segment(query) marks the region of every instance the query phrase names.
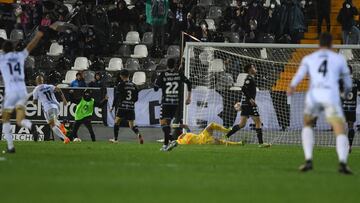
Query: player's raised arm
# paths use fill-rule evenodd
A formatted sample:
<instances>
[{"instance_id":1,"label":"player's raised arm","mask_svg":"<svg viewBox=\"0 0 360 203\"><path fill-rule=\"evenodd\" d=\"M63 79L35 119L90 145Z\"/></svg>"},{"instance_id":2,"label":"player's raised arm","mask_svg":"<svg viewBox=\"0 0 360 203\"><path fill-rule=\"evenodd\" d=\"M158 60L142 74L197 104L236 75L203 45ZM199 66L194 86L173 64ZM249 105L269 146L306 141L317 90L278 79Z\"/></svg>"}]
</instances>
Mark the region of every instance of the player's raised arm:
<instances>
[{"instance_id":1,"label":"player's raised arm","mask_svg":"<svg viewBox=\"0 0 360 203\"><path fill-rule=\"evenodd\" d=\"M191 102L191 98L192 84L190 80L183 74L181 74L181 79L187 86L188 93L187 94L186 104L190 104Z\"/></svg>"},{"instance_id":2,"label":"player's raised arm","mask_svg":"<svg viewBox=\"0 0 360 203\"><path fill-rule=\"evenodd\" d=\"M300 66L298 70L293 78L287 91L288 95L292 95L295 90L296 86L301 82L308 72L308 66L306 60L306 58L305 57L302 61Z\"/></svg>"},{"instance_id":3,"label":"player's raised arm","mask_svg":"<svg viewBox=\"0 0 360 203\"><path fill-rule=\"evenodd\" d=\"M35 48L43 36L45 34L41 31L38 31L35 35L33 39L30 41L26 47L26 49L28 52L29 53Z\"/></svg>"}]
</instances>

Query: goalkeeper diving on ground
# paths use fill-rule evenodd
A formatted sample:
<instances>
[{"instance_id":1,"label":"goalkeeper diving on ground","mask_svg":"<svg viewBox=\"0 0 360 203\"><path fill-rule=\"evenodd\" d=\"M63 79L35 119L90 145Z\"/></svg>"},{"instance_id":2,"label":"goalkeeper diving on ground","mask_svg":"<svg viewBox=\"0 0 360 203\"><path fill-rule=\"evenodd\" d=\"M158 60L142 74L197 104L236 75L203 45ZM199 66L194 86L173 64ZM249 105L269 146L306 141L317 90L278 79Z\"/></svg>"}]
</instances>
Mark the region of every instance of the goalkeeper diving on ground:
<instances>
[{"instance_id":1,"label":"goalkeeper diving on ground","mask_svg":"<svg viewBox=\"0 0 360 203\"><path fill-rule=\"evenodd\" d=\"M243 141L237 142L233 142L226 139L221 139L214 137L214 132L218 132L226 134L231 130L229 129L228 129L216 123L212 122L203 130L198 134L191 133L189 128L187 125L183 124L175 124L171 126L174 128L180 128L178 127L185 129L186 132L180 135L177 140L172 141L169 146L169 150L173 149L175 147L179 144L183 145L192 144L203 145L203 144L234 145L243 145Z\"/></svg>"}]
</instances>

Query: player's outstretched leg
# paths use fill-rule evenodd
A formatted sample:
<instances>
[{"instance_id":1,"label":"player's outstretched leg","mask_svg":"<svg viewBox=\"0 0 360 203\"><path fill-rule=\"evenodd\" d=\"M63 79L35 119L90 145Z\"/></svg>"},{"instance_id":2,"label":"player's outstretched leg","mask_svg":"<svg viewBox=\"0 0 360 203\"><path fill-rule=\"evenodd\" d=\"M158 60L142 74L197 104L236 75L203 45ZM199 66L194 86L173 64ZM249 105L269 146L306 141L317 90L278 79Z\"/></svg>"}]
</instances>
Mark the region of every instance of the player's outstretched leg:
<instances>
[{"instance_id":1,"label":"player's outstretched leg","mask_svg":"<svg viewBox=\"0 0 360 203\"><path fill-rule=\"evenodd\" d=\"M144 142L143 138L138 128L139 127L135 125L134 120L129 120L128 122L129 126L131 129L137 136L140 144L143 144Z\"/></svg>"},{"instance_id":2,"label":"player's outstretched leg","mask_svg":"<svg viewBox=\"0 0 360 203\"><path fill-rule=\"evenodd\" d=\"M63 143L66 144L70 143L70 139L66 136L63 133L60 129L55 123L57 122L55 121L57 120L53 119L49 121L49 126L50 124L51 128L55 135L56 135L65 142Z\"/></svg>"},{"instance_id":3,"label":"player's outstretched leg","mask_svg":"<svg viewBox=\"0 0 360 203\"><path fill-rule=\"evenodd\" d=\"M231 138L229 137L231 136L244 127L247 121L248 117L244 116L242 116L240 122L240 124L238 125L233 126L232 128L226 135L227 138Z\"/></svg>"},{"instance_id":4,"label":"player's outstretched leg","mask_svg":"<svg viewBox=\"0 0 360 203\"><path fill-rule=\"evenodd\" d=\"M171 128L169 124L170 122L166 119L161 119L160 122L162 129L162 130L164 134L164 142L162 148L159 150L164 151L168 151L166 150L168 147L169 143L171 139Z\"/></svg>"},{"instance_id":5,"label":"player's outstretched leg","mask_svg":"<svg viewBox=\"0 0 360 203\"><path fill-rule=\"evenodd\" d=\"M349 148L349 153L351 153L353 141L354 140L355 132L353 124L355 123L352 122L348 122L348 132Z\"/></svg>"},{"instance_id":6,"label":"player's outstretched leg","mask_svg":"<svg viewBox=\"0 0 360 203\"><path fill-rule=\"evenodd\" d=\"M15 149L13 141L13 138L11 132L11 127L10 122L4 122L2 128L3 126L2 132L4 135L4 137L7 142L7 147L5 151L2 152L4 153L15 153Z\"/></svg>"}]
</instances>

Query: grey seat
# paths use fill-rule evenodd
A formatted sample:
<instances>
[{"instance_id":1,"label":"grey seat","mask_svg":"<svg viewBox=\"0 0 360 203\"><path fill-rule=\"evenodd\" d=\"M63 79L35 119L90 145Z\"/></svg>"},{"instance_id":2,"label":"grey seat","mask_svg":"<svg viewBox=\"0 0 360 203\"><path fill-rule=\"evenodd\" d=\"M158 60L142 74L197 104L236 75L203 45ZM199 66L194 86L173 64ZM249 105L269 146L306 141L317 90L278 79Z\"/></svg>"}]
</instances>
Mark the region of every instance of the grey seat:
<instances>
[{"instance_id":1,"label":"grey seat","mask_svg":"<svg viewBox=\"0 0 360 203\"><path fill-rule=\"evenodd\" d=\"M140 69L140 64L138 59L134 58L129 58L126 62L125 67L127 70L132 71L136 71Z\"/></svg>"},{"instance_id":2,"label":"grey seat","mask_svg":"<svg viewBox=\"0 0 360 203\"><path fill-rule=\"evenodd\" d=\"M84 79L87 85L89 83L94 79L95 73L94 71L84 71Z\"/></svg>"},{"instance_id":3,"label":"grey seat","mask_svg":"<svg viewBox=\"0 0 360 203\"><path fill-rule=\"evenodd\" d=\"M153 43L153 33L151 32L146 32L143 34L142 43L148 46L152 45Z\"/></svg>"},{"instance_id":4,"label":"grey seat","mask_svg":"<svg viewBox=\"0 0 360 203\"><path fill-rule=\"evenodd\" d=\"M168 47L166 57L179 57L180 55L180 49L178 45L172 45Z\"/></svg>"},{"instance_id":5,"label":"grey seat","mask_svg":"<svg viewBox=\"0 0 360 203\"><path fill-rule=\"evenodd\" d=\"M128 45L122 44L124 45L121 45L118 51L118 55L119 54L122 56L126 57L130 57L132 53L131 47L132 46Z\"/></svg>"},{"instance_id":6,"label":"grey seat","mask_svg":"<svg viewBox=\"0 0 360 203\"><path fill-rule=\"evenodd\" d=\"M226 32L222 34L224 35L223 36L229 39L229 42L234 43L239 43L240 41L240 37L238 33L234 32Z\"/></svg>"},{"instance_id":7,"label":"grey seat","mask_svg":"<svg viewBox=\"0 0 360 203\"><path fill-rule=\"evenodd\" d=\"M24 34L22 30L15 29L11 31L10 36L10 40L14 41L18 41L24 39Z\"/></svg>"},{"instance_id":8,"label":"grey seat","mask_svg":"<svg viewBox=\"0 0 360 203\"><path fill-rule=\"evenodd\" d=\"M222 11L221 7L215 6L211 6L213 7L210 7L207 17L208 18L213 19L217 19L221 17L222 17Z\"/></svg>"}]
</instances>

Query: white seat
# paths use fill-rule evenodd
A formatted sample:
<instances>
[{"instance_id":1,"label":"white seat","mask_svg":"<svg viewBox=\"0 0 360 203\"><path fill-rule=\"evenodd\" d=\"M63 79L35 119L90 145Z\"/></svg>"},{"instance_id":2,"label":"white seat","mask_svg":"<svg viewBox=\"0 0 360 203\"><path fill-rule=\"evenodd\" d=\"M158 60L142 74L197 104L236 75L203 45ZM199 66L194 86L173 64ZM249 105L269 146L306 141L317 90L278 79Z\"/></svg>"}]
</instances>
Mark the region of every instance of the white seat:
<instances>
[{"instance_id":1,"label":"white seat","mask_svg":"<svg viewBox=\"0 0 360 203\"><path fill-rule=\"evenodd\" d=\"M119 71L123 69L123 63L121 58L111 58L109 62L108 67L105 68L106 71Z\"/></svg>"},{"instance_id":2,"label":"white seat","mask_svg":"<svg viewBox=\"0 0 360 203\"><path fill-rule=\"evenodd\" d=\"M76 79L76 75L78 71L70 70L68 71L67 71L65 76L65 80L62 81L62 83L66 84L70 84L72 81Z\"/></svg>"},{"instance_id":3,"label":"white seat","mask_svg":"<svg viewBox=\"0 0 360 203\"><path fill-rule=\"evenodd\" d=\"M70 4L64 4L68 9L69 13L72 14L74 9L72 5Z\"/></svg>"},{"instance_id":4,"label":"white seat","mask_svg":"<svg viewBox=\"0 0 360 203\"><path fill-rule=\"evenodd\" d=\"M8 39L7 35L6 30L2 29L0 29L0 37L6 40Z\"/></svg>"},{"instance_id":5,"label":"white seat","mask_svg":"<svg viewBox=\"0 0 360 203\"><path fill-rule=\"evenodd\" d=\"M90 64L89 63L88 59L85 57L78 57L75 59L74 66L70 69L75 70L86 70L88 69Z\"/></svg>"},{"instance_id":6,"label":"white seat","mask_svg":"<svg viewBox=\"0 0 360 203\"><path fill-rule=\"evenodd\" d=\"M49 56L58 56L62 54L63 52L63 46L58 44L59 43L55 42L51 44L49 51L47 54Z\"/></svg>"},{"instance_id":7,"label":"white seat","mask_svg":"<svg viewBox=\"0 0 360 203\"><path fill-rule=\"evenodd\" d=\"M202 65L209 65L209 62L213 60L214 58L214 50L211 48L205 48L205 50L204 51L200 53L199 58L201 62Z\"/></svg>"},{"instance_id":8,"label":"white seat","mask_svg":"<svg viewBox=\"0 0 360 203\"><path fill-rule=\"evenodd\" d=\"M222 59L215 59L211 61L210 62L209 71L212 72L223 72L224 70L224 64Z\"/></svg>"},{"instance_id":9,"label":"white seat","mask_svg":"<svg viewBox=\"0 0 360 203\"><path fill-rule=\"evenodd\" d=\"M263 59L267 59L268 57L266 48L264 48L260 50L260 58Z\"/></svg>"},{"instance_id":10,"label":"white seat","mask_svg":"<svg viewBox=\"0 0 360 203\"><path fill-rule=\"evenodd\" d=\"M209 30L214 31L216 30L215 21L212 19L205 19L206 23L207 23L208 27Z\"/></svg>"},{"instance_id":11,"label":"white seat","mask_svg":"<svg viewBox=\"0 0 360 203\"><path fill-rule=\"evenodd\" d=\"M133 75L133 76L132 80L134 84L138 85L142 85L145 84L146 80L146 76L145 72L135 72Z\"/></svg>"},{"instance_id":12,"label":"white seat","mask_svg":"<svg viewBox=\"0 0 360 203\"><path fill-rule=\"evenodd\" d=\"M240 73L237 77L236 84L235 82L234 87L230 88L230 90L241 90L241 88L244 84L246 78L248 74L246 73Z\"/></svg>"},{"instance_id":13,"label":"white seat","mask_svg":"<svg viewBox=\"0 0 360 203\"><path fill-rule=\"evenodd\" d=\"M126 36L126 40L122 43L127 44L139 44L140 40L140 37L138 32L136 31L131 31L129 32L128 32Z\"/></svg>"},{"instance_id":14,"label":"white seat","mask_svg":"<svg viewBox=\"0 0 360 203\"><path fill-rule=\"evenodd\" d=\"M58 84L57 87L60 88L65 88L69 87L69 84Z\"/></svg>"},{"instance_id":15,"label":"white seat","mask_svg":"<svg viewBox=\"0 0 360 203\"><path fill-rule=\"evenodd\" d=\"M132 58L144 58L148 56L148 51L146 45L136 45L134 49L134 54L131 55Z\"/></svg>"}]
</instances>

